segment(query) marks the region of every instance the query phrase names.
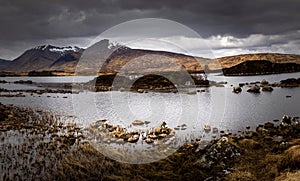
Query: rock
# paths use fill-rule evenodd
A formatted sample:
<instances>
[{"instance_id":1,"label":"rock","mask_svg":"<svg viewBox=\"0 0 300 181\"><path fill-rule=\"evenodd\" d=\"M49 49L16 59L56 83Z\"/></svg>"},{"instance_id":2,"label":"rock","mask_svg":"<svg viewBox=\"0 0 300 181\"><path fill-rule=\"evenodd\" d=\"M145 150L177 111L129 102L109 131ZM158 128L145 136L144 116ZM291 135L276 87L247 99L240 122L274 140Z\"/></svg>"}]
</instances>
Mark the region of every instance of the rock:
<instances>
[{"instance_id":1,"label":"rock","mask_svg":"<svg viewBox=\"0 0 300 181\"><path fill-rule=\"evenodd\" d=\"M132 123L132 125L144 125L146 123L144 121L138 120L134 120Z\"/></svg>"},{"instance_id":2,"label":"rock","mask_svg":"<svg viewBox=\"0 0 300 181\"><path fill-rule=\"evenodd\" d=\"M243 87L245 84L246 83L239 83L239 87Z\"/></svg>"},{"instance_id":3,"label":"rock","mask_svg":"<svg viewBox=\"0 0 300 181\"><path fill-rule=\"evenodd\" d=\"M168 123L164 122L161 124L161 128L167 128L167 124Z\"/></svg>"},{"instance_id":4,"label":"rock","mask_svg":"<svg viewBox=\"0 0 300 181\"><path fill-rule=\"evenodd\" d=\"M260 82L260 83L264 85L269 84L269 82L264 79Z\"/></svg>"},{"instance_id":5,"label":"rock","mask_svg":"<svg viewBox=\"0 0 300 181\"><path fill-rule=\"evenodd\" d=\"M161 127L156 127L151 131L155 134L157 134L161 133L161 129L162 131Z\"/></svg>"},{"instance_id":6,"label":"rock","mask_svg":"<svg viewBox=\"0 0 300 181\"><path fill-rule=\"evenodd\" d=\"M131 143L134 143L138 141L139 139L139 135L134 135L130 137L130 139L129 137L127 141Z\"/></svg>"},{"instance_id":7,"label":"rock","mask_svg":"<svg viewBox=\"0 0 300 181\"><path fill-rule=\"evenodd\" d=\"M239 86L235 87L233 87L233 92L236 93L240 93L242 90L243 89Z\"/></svg>"},{"instance_id":8,"label":"rock","mask_svg":"<svg viewBox=\"0 0 300 181\"><path fill-rule=\"evenodd\" d=\"M149 144L154 142L153 141L151 138L147 138L146 137L145 142Z\"/></svg>"},{"instance_id":9,"label":"rock","mask_svg":"<svg viewBox=\"0 0 300 181\"><path fill-rule=\"evenodd\" d=\"M249 130L250 128L250 126L246 126L246 129Z\"/></svg>"},{"instance_id":10,"label":"rock","mask_svg":"<svg viewBox=\"0 0 300 181\"><path fill-rule=\"evenodd\" d=\"M256 85L252 86L247 90L247 92L256 93L260 93L260 87Z\"/></svg>"},{"instance_id":11,"label":"rock","mask_svg":"<svg viewBox=\"0 0 300 181\"><path fill-rule=\"evenodd\" d=\"M264 131L264 126L263 125L259 125L258 127L257 125L256 132L260 133Z\"/></svg>"},{"instance_id":12,"label":"rock","mask_svg":"<svg viewBox=\"0 0 300 181\"><path fill-rule=\"evenodd\" d=\"M206 132L210 132L211 130L211 126L209 125L204 125L204 131Z\"/></svg>"},{"instance_id":13,"label":"rock","mask_svg":"<svg viewBox=\"0 0 300 181\"><path fill-rule=\"evenodd\" d=\"M144 89L137 89L137 92L140 93L144 93Z\"/></svg>"},{"instance_id":14,"label":"rock","mask_svg":"<svg viewBox=\"0 0 300 181\"><path fill-rule=\"evenodd\" d=\"M292 118L290 116L284 115L282 119L282 123L285 124L289 125L292 124Z\"/></svg>"},{"instance_id":15,"label":"rock","mask_svg":"<svg viewBox=\"0 0 300 181\"><path fill-rule=\"evenodd\" d=\"M286 98L291 98L293 96L287 95Z\"/></svg>"},{"instance_id":16,"label":"rock","mask_svg":"<svg viewBox=\"0 0 300 181\"><path fill-rule=\"evenodd\" d=\"M160 139L163 138L167 137L168 135L164 133L160 134L158 136Z\"/></svg>"},{"instance_id":17,"label":"rock","mask_svg":"<svg viewBox=\"0 0 300 181\"><path fill-rule=\"evenodd\" d=\"M272 92L273 90L274 89L270 86L263 86L262 89L262 91Z\"/></svg>"},{"instance_id":18,"label":"rock","mask_svg":"<svg viewBox=\"0 0 300 181\"><path fill-rule=\"evenodd\" d=\"M157 139L159 137L157 135L151 134L147 136L151 139Z\"/></svg>"}]
</instances>

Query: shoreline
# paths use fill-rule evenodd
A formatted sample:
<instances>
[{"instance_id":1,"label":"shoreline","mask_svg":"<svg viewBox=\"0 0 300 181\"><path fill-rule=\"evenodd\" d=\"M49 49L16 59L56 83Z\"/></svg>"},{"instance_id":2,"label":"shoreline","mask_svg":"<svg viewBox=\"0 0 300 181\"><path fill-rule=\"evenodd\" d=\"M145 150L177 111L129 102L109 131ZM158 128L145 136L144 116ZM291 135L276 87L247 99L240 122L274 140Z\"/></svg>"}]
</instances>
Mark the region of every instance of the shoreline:
<instances>
[{"instance_id":1,"label":"shoreline","mask_svg":"<svg viewBox=\"0 0 300 181\"><path fill-rule=\"evenodd\" d=\"M258 126L255 131L246 131L245 134L239 135L226 134L221 137L211 141L208 144L204 149L199 149L199 143L193 142L182 145L176 152L162 160L153 163L134 165L119 162L106 157L101 153L94 149L89 143L84 141L84 136L80 128L73 124L61 122L59 118L49 113L44 112L40 110L36 111L28 108L0 104L1 117L0 126L0 134L2 142L1 152L6 155L0 161L3 165L1 179L10 180L27 177L27 178L48 180L55 179L70 179L79 180L83 178L89 178L92 180L97 180L101 178L105 180L117 180L125 177L133 179L188 179L192 180L196 179L227 180L237 179L244 180L272 180L279 178L291 177L300 173L300 129L299 118L294 118L284 117L277 126L270 122ZM18 139L25 139L18 143L9 141L9 137L18 137L17 135L22 136ZM7 159L14 159L18 159L19 164L17 168L13 161ZM18 168L32 168L24 172ZM39 156L33 157L33 153L39 153ZM30 164L26 164L28 159L31 159ZM56 165L56 167L48 167L52 165Z\"/></svg>"}]
</instances>

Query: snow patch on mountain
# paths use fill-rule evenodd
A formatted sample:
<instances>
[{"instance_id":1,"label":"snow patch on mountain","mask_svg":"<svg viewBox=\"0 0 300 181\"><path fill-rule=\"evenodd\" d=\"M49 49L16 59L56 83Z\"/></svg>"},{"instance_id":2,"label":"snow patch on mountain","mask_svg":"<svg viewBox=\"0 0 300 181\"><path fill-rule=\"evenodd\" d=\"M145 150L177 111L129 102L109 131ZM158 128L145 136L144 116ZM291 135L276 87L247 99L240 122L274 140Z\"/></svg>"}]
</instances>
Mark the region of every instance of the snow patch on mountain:
<instances>
[{"instance_id":1,"label":"snow patch on mountain","mask_svg":"<svg viewBox=\"0 0 300 181\"><path fill-rule=\"evenodd\" d=\"M43 51L48 50L52 52L59 53L62 55L66 53L73 52L80 52L82 49L76 46L59 47L58 47L50 45L41 45L43 46L38 46L32 49L38 50L42 50Z\"/></svg>"},{"instance_id":2,"label":"snow patch on mountain","mask_svg":"<svg viewBox=\"0 0 300 181\"><path fill-rule=\"evenodd\" d=\"M53 47L49 48L49 51L54 52L58 52L63 54L64 53L70 51L77 52L81 49L75 46L69 46L67 47Z\"/></svg>"},{"instance_id":3,"label":"snow patch on mountain","mask_svg":"<svg viewBox=\"0 0 300 181\"><path fill-rule=\"evenodd\" d=\"M127 47L117 42L109 40L108 49L112 49L110 50L115 49L123 48Z\"/></svg>"}]
</instances>

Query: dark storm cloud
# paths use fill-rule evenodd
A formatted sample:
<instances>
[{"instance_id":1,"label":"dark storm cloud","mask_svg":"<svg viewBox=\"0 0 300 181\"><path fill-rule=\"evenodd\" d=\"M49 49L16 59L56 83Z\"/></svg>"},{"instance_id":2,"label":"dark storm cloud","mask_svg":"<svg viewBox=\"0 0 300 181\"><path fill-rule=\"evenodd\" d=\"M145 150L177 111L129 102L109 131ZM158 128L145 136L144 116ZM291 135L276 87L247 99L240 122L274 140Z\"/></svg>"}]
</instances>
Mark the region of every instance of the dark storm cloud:
<instances>
[{"instance_id":1,"label":"dark storm cloud","mask_svg":"<svg viewBox=\"0 0 300 181\"><path fill-rule=\"evenodd\" d=\"M209 0L205 1L193 0L188 1L176 0L161 0L157 1L141 0L54 0L49 1L35 0L0 0L0 43L1 51L13 49L17 51L20 47L37 43L41 43L45 40L51 40L64 38L96 36L110 27L128 20L151 17L152 18L164 18L177 21L192 28L205 38L218 35L230 35L239 38L245 38L252 34L275 35L283 35L287 38L289 37L285 35L300 30L300 15L299 11L300 7L300 2L297 0L255 0L251 1L233 0ZM289 39L279 40L282 41L289 41Z\"/></svg>"}]
</instances>

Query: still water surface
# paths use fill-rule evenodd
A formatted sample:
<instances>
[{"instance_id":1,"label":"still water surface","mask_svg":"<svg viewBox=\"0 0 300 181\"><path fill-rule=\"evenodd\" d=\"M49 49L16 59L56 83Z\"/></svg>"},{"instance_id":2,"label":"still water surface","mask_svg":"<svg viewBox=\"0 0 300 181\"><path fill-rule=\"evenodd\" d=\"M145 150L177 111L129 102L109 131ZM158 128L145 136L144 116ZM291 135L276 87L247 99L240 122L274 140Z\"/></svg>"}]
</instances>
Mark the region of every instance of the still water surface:
<instances>
[{"instance_id":1,"label":"still water surface","mask_svg":"<svg viewBox=\"0 0 300 181\"><path fill-rule=\"evenodd\" d=\"M43 109L55 112L59 114L75 116L75 121L79 124L83 126L89 125L92 121L99 119L105 119L114 124L119 124L127 127L135 119L147 120L151 122L148 126L142 127L133 127L129 129L148 129L151 127L160 125L163 121L167 122L168 126L173 128L179 125L186 124L188 128L178 133L184 135L195 135L202 134L204 125L208 124L214 127L224 130L228 129L233 131L244 130L249 124L253 129L257 124L279 119L285 114L292 116L300 116L299 102L300 100L300 88L274 88L274 92L262 92L259 94L246 93L247 87L243 87L243 91L239 94L233 94L231 85L237 85L238 83L258 81L265 79L271 83L293 77L297 78L300 77L300 73L294 73L290 74L283 74L258 76L228 77L212 75L208 76L208 80L221 81L226 81L229 83L224 87L197 88L206 90L203 92L192 95L182 92L177 94L171 93L140 93L114 91L110 92L97 92L84 91L77 94L53 94L31 95L25 93L26 97L13 97L11 98L1 97L1 102L7 104L11 104ZM55 83L86 82L93 79L93 77L5 77L0 79L12 82L19 80L29 80L40 83ZM15 89L35 89L40 88L33 85L20 85L12 84L0 84L0 88ZM285 98L288 94L292 98Z\"/></svg>"}]
</instances>

